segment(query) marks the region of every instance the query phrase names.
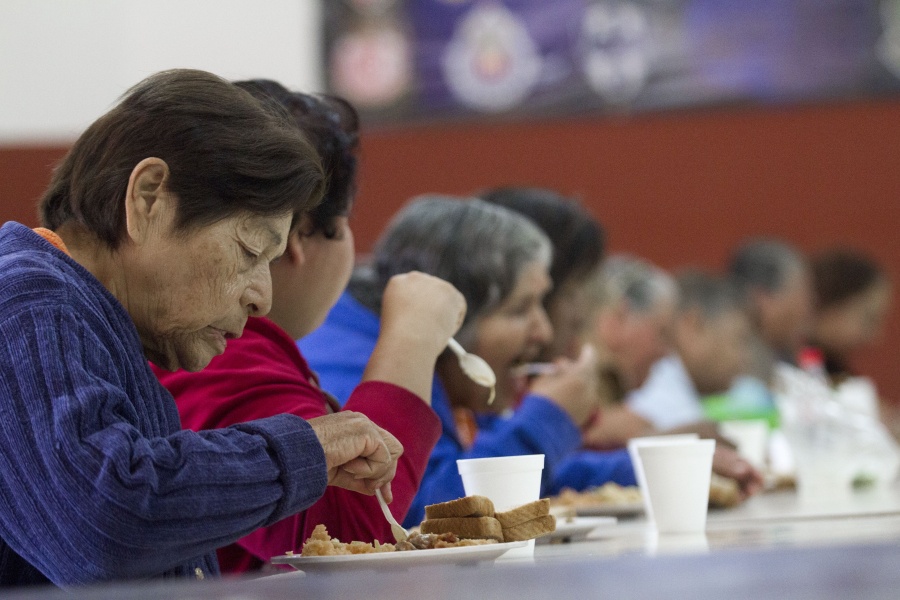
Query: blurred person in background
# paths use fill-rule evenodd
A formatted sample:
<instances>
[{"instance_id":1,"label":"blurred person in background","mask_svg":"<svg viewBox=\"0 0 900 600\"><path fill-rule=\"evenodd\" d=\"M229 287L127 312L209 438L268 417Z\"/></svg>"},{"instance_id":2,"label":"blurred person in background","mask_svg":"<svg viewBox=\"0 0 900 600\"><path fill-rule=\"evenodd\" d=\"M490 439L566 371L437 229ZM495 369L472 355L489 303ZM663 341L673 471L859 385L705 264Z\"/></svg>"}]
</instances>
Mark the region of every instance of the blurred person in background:
<instances>
[{"instance_id":1,"label":"blurred person in background","mask_svg":"<svg viewBox=\"0 0 900 600\"><path fill-rule=\"evenodd\" d=\"M616 383L606 388L615 392L606 398L598 417L584 432L585 446L605 449L621 447L634 437L683 433L693 433L718 440L713 467L715 473L736 480L745 498L761 489L761 475L734 451L733 444L719 434L716 424L705 418L701 401L703 395L725 389L744 366L744 348L750 327L740 294L728 280L697 273L686 273L676 282L668 273L638 258L620 254L609 258L588 292L594 304L591 333L601 357L605 357L607 378Z\"/></svg>"},{"instance_id":2,"label":"blurred person in background","mask_svg":"<svg viewBox=\"0 0 900 600\"><path fill-rule=\"evenodd\" d=\"M200 372L154 370L175 399L185 428L196 430L212 429L278 414L291 414L308 420L341 410L320 386L294 342L319 326L349 281L355 255L349 213L354 199L358 118L354 108L340 98L291 92L272 80L256 80L235 83L261 100L286 110L319 154L327 179L322 203L299 217L290 231L284 256L271 265L272 305L268 317L249 318L241 338L230 340L225 351ZM343 409L365 415L399 440L404 448L391 489L391 509L401 520L417 491L431 452L441 433L440 421L430 406L434 362L462 321L466 301L449 283L421 273L409 273L390 279L385 288L379 338L359 385L353 390ZM317 524L324 524L332 537L368 542L394 539L374 497L330 487L321 499L304 511L252 533L217 552L223 572L240 572L263 569L271 557L301 547Z\"/></svg>"},{"instance_id":3,"label":"blurred person in background","mask_svg":"<svg viewBox=\"0 0 900 600\"><path fill-rule=\"evenodd\" d=\"M602 364L601 389L604 393L601 413L585 433L585 442L589 447L604 448L616 448L624 446L628 439L656 433L653 423L628 408L623 402L629 392L638 388L645 382L653 365L671 352L671 337L678 295L676 283L668 273L644 260L630 255L621 254L609 257L589 283L586 293L589 300L588 338L597 348Z\"/></svg>"},{"instance_id":4,"label":"blurred person in background","mask_svg":"<svg viewBox=\"0 0 900 600\"><path fill-rule=\"evenodd\" d=\"M823 252L810 259L816 303L815 322L809 340L812 346L821 351L825 370L833 386L856 374L852 366L854 355L872 344L882 332L892 295L891 284L885 272L876 261L862 253L851 249L835 248Z\"/></svg>"},{"instance_id":5,"label":"blurred person in background","mask_svg":"<svg viewBox=\"0 0 900 600\"><path fill-rule=\"evenodd\" d=\"M753 334L752 326L745 307L744 297L736 285L728 279L696 271L688 271L678 277L678 303L672 328L673 353L654 364L647 381L627 398L628 407L648 421L658 430L666 430L704 420L702 397L728 389L735 378L746 370L747 356L746 348Z\"/></svg>"},{"instance_id":6,"label":"blurred person in background","mask_svg":"<svg viewBox=\"0 0 900 600\"><path fill-rule=\"evenodd\" d=\"M758 339L754 341L751 367L756 375L764 381L769 381L773 365L779 361L796 364L799 352L811 331L813 314L813 296L811 276L807 261L801 253L784 242L771 239L754 239L745 242L734 251L729 261L728 272L745 295Z\"/></svg>"},{"instance_id":7,"label":"blurred person in background","mask_svg":"<svg viewBox=\"0 0 900 600\"><path fill-rule=\"evenodd\" d=\"M596 354L586 346L575 360L561 358L555 362L556 373L535 377L526 392L518 368L535 360L552 341L553 331L543 303L552 286L549 273L552 257L551 243L537 227L518 213L478 200L426 195L413 200L397 214L377 241L370 266L356 269L347 291L329 314L324 325L298 343L325 387L343 401L359 380L378 333L378 315L382 308L385 283L391 276L417 269L448 280L466 297L468 312L457 337L463 348L484 358L497 375L496 400L488 404L489 391L471 381L460 369L458 358L447 350L438 360L432 396L434 408L442 420L443 434L433 453L419 492L404 523L411 527L422 521L425 505L465 496L456 459L529 454L545 454L543 496L553 487L553 476L560 462L581 446L581 429L597 409ZM626 475L633 481L630 464Z\"/></svg>"}]
</instances>

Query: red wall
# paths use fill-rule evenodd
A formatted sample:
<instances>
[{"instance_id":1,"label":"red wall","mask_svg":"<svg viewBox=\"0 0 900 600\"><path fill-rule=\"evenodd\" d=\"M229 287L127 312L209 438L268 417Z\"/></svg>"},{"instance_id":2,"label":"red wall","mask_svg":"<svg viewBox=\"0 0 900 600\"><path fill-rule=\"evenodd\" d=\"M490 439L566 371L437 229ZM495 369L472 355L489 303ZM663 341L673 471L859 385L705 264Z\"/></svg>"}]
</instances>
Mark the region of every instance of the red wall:
<instances>
[{"instance_id":1,"label":"red wall","mask_svg":"<svg viewBox=\"0 0 900 600\"><path fill-rule=\"evenodd\" d=\"M482 188L504 184L546 186L581 198L608 230L611 250L635 252L671 269L687 264L716 268L723 266L730 249L747 235L778 235L809 252L837 243L851 244L871 253L885 265L894 281L900 282L900 252L894 230L900 222L900 100L814 106L754 108L492 124L474 123L370 129L363 137L359 200L353 218L359 252L367 251L385 222L410 196L428 192L467 194ZM34 202L46 183L50 164L62 154L63 148L0 149L0 218L34 222ZM874 376L885 398L900 401L900 298L893 308L883 340L861 358L859 369Z\"/></svg>"}]
</instances>

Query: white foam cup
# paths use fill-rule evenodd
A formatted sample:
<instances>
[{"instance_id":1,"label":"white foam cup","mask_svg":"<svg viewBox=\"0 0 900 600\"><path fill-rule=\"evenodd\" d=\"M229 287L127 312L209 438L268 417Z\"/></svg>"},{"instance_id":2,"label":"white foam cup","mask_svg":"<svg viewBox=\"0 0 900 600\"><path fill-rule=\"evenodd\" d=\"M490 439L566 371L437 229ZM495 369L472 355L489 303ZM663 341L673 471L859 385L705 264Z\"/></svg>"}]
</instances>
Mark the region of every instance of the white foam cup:
<instances>
[{"instance_id":1,"label":"white foam cup","mask_svg":"<svg viewBox=\"0 0 900 600\"><path fill-rule=\"evenodd\" d=\"M694 433L680 434L641 437L630 439L627 444L629 454L635 474L635 478L642 493L644 507L646 516L649 522L653 523L653 516L652 507L649 502L646 482L637 449L638 445L649 445L670 444L684 442L691 442L699 439L698 435Z\"/></svg>"},{"instance_id":2,"label":"white foam cup","mask_svg":"<svg viewBox=\"0 0 900 600\"><path fill-rule=\"evenodd\" d=\"M544 454L457 460L458 470L462 479L466 495L482 495L491 500L497 512L502 512L540 499L541 479L544 462ZM511 550L503 557L518 558L534 556L534 539L526 547Z\"/></svg>"},{"instance_id":3,"label":"white foam cup","mask_svg":"<svg viewBox=\"0 0 900 600\"><path fill-rule=\"evenodd\" d=\"M658 533L697 533L705 531L715 440L699 439L663 444L652 444L638 445L636 449L641 463L646 484L646 496L652 509L653 523Z\"/></svg>"}]
</instances>

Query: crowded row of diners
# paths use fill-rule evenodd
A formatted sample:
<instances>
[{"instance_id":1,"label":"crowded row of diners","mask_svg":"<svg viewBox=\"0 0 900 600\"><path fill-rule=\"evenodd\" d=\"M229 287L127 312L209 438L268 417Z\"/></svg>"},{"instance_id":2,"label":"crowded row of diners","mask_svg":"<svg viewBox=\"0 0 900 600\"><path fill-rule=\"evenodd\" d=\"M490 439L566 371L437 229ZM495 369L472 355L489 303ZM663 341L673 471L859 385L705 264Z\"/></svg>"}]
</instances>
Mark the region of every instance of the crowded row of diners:
<instances>
[{"instance_id":1,"label":"crowded row of diners","mask_svg":"<svg viewBox=\"0 0 900 600\"><path fill-rule=\"evenodd\" d=\"M809 257L783 240L757 238L735 247L722 269L666 271L635 255L608 252L604 224L577 200L548 189L516 185L471 191L468 197L433 192L409 199L381 233L371 253L357 257L350 223L356 203L359 122L354 106L338 97L305 94L270 80L229 81L199 70L174 70L155 74L130 89L115 107L88 127L56 168L40 204L41 228L7 222L0 232L2 414L0 486L0 583L5 586L52 585L65 588L166 578L205 580L221 575L267 576L308 596L286 566L311 538L374 549L402 541L381 510L380 500L405 529L452 535L454 542L488 536L556 566L588 557L598 546L554 533L584 517L577 503L604 489L633 490L640 506L620 521L620 536L664 535L663 516L676 496L646 490L663 477L703 490L700 546L708 550L706 511L710 503L709 538L731 515L751 514L767 494L801 494L806 501L875 490L890 496L874 514L900 514L893 489L900 453L878 410L877 389L850 368L852 357L878 335L891 301L891 282L880 265L862 252L840 246ZM508 505L461 477L463 461L541 455L533 496ZM519 505L527 505L529 520L555 524L517 538ZM493 380L472 376L463 357L480 356ZM458 500L484 497L492 508L454 512ZM676 460L701 444L710 451L697 465ZM566 543L563 550L527 545L535 535ZM544 563L512 558L506 564L518 569L538 569ZM800 514L801 518L836 518L831 510Z\"/></svg>"}]
</instances>

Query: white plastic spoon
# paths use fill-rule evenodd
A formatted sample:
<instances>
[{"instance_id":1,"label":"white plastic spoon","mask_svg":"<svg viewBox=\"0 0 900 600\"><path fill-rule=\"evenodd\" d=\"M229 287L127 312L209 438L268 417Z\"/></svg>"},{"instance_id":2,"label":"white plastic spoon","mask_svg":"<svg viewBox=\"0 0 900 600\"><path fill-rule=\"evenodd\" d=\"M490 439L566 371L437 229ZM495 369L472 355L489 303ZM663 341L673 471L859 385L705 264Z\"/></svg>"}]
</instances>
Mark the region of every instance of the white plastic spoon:
<instances>
[{"instance_id":1,"label":"white plastic spoon","mask_svg":"<svg viewBox=\"0 0 900 600\"><path fill-rule=\"evenodd\" d=\"M484 359L476 355L467 352L454 338L450 338L448 346L458 357L460 366L463 372L476 383L482 386L490 389L490 395L488 401L489 406L493 402L495 397L496 375Z\"/></svg>"}]
</instances>

